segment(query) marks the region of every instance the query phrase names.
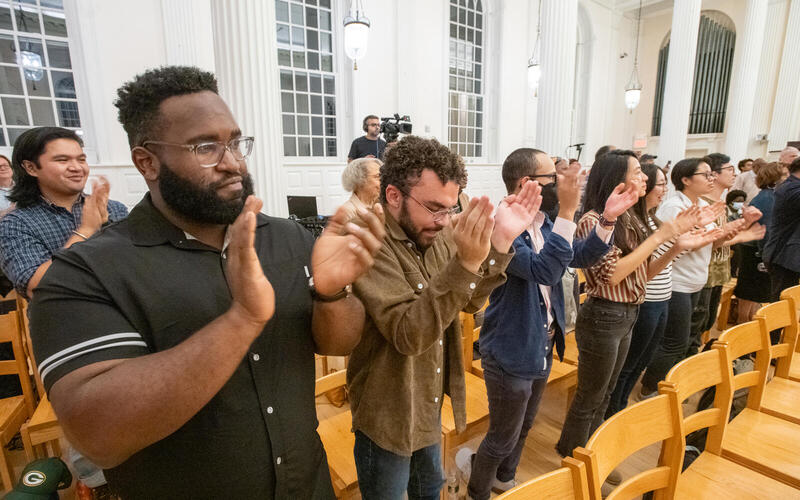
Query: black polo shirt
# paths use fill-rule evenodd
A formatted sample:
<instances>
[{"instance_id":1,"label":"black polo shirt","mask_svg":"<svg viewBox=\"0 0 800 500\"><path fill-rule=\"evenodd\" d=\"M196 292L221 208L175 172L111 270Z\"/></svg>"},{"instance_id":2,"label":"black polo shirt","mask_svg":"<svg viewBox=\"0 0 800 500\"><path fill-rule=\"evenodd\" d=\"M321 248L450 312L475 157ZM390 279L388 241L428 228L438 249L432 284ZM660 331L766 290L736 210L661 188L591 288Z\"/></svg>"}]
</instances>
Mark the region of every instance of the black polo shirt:
<instances>
[{"instance_id":1,"label":"black polo shirt","mask_svg":"<svg viewBox=\"0 0 800 500\"><path fill-rule=\"evenodd\" d=\"M325 453L318 435L314 396L314 346L311 331L312 299L308 290L305 266L309 267L313 239L308 231L291 221L258 215L255 246L265 273L276 292L276 312L229 380L204 408L173 434L135 454L124 463L105 472L109 485L125 499L180 498L333 498ZM176 346L226 311L232 300L226 278L226 254L189 238L156 210L147 194L125 220L107 227L101 234L55 255L52 265L36 290L32 307L31 331L35 356L47 389L70 371L100 361L141 356Z\"/></svg>"},{"instance_id":2,"label":"black polo shirt","mask_svg":"<svg viewBox=\"0 0 800 500\"><path fill-rule=\"evenodd\" d=\"M365 136L361 136L353 141L348 156L351 160L366 157L371 155L379 159L383 158L386 145L385 141L381 139L371 140Z\"/></svg>"}]
</instances>

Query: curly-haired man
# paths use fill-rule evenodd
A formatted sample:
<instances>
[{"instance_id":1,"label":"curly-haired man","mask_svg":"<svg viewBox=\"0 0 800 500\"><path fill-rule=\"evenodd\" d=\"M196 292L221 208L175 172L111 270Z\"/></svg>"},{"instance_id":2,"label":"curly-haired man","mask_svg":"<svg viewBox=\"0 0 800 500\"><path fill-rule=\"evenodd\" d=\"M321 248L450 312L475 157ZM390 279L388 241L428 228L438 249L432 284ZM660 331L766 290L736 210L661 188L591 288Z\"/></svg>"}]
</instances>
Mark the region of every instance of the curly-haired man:
<instances>
[{"instance_id":1,"label":"curly-haired man","mask_svg":"<svg viewBox=\"0 0 800 500\"><path fill-rule=\"evenodd\" d=\"M457 429L465 429L465 385L458 311L476 312L494 288L505 280L504 270L512 256L511 242L531 223L541 201L539 185L532 183L499 205L495 215L487 197L474 197L462 213L454 215L459 193L468 179L462 159L435 140L407 136L387 151L381 172L381 200L386 216L386 240L375 258L375 266L355 283L354 290L365 305L367 316L364 333L349 361L348 372L355 437L355 459L361 493L364 498L401 498L406 490L409 498L436 498L442 486L440 414L445 390L450 397Z\"/></svg>"}]
</instances>

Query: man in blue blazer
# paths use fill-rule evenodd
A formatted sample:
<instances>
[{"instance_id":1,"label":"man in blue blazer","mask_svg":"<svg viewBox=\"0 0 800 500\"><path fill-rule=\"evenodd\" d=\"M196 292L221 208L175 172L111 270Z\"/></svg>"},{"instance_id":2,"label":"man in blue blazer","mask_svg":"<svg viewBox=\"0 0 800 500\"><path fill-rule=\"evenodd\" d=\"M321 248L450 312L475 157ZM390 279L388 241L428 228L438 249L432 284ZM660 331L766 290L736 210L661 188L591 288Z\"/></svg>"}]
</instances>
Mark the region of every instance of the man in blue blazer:
<instances>
[{"instance_id":1,"label":"man in blue blazer","mask_svg":"<svg viewBox=\"0 0 800 500\"><path fill-rule=\"evenodd\" d=\"M572 221L580 201L582 178L578 165L563 168L559 174L552 159L542 151L522 147L511 153L503 164L502 175L509 194L517 193L526 182L537 181L542 187L542 206L531 227L516 238L513 244L515 254L506 270L507 282L492 292L480 336L480 349L490 411L489 431L475 454L469 447L458 451L456 462L468 484L468 496L475 500L489 499L491 489L500 492L515 486L515 475L527 434L533 423L552 365L552 352L554 345L561 358L564 351L564 292L561 279L567 267L588 267L598 260L609 250L613 231L598 226L586 240L573 240L576 224ZM614 194L607 201L603 216L611 222L630 206L631 197L624 194Z\"/></svg>"},{"instance_id":2,"label":"man in blue blazer","mask_svg":"<svg viewBox=\"0 0 800 500\"><path fill-rule=\"evenodd\" d=\"M797 285L800 278L800 156L789 165L789 177L775 189L775 201L768 231L768 237L763 250L763 260L768 267L771 279L771 301L779 300L780 293L785 289Z\"/></svg>"}]
</instances>

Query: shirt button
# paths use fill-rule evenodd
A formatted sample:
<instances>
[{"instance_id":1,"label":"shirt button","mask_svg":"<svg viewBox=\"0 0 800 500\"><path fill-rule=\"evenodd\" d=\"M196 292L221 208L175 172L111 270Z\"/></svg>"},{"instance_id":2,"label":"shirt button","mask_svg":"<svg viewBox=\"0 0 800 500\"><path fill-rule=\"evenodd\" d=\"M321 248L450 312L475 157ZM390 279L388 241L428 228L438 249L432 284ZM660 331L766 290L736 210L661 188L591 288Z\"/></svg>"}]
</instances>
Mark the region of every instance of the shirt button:
<instances>
[{"instance_id":1,"label":"shirt button","mask_svg":"<svg viewBox=\"0 0 800 500\"><path fill-rule=\"evenodd\" d=\"M254 353L252 357L254 361L259 361L260 359L260 355L256 353L255 355Z\"/></svg>"},{"instance_id":2,"label":"shirt button","mask_svg":"<svg viewBox=\"0 0 800 500\"><path fill-rule=\"evenodd\" d=\"M413 244L410 242L408 242L407 245L409 248L412 248Z\"/></svg>"},{"instance_id":3,"label":"shirt button","mask_svg":"<svg viewBox=\"0 0 800 500\"><path fill-rule=\"evenodd\" d=\"M436 372L438 375L441 371L441 369L439 368L438 369L437 367Z\"/></svg>"},{"instance_id":4,"label":"shirt button","mask_svg":"<svg viewBox=\"0 0 800 500\"><path fill-rule=\"evenodd\" d=\"M272 408L271 406L267 408L267 413L269 414L273 414L274 410L273 411L273 406Z\"/></svg>"},{"instance_id":5,"label":"shirt button","mask_svg":"<svg viewBox=\"0 0 800 500\"><path fill-rule=\"evenodd\" d=\"M282 459L279 455L279 457L277 457L276 462L277 465L280 465L282 461Z\"/></svg>"},{"instance_id":6,"label":"shirt button","mask_svg":"<svg viewBox=\"0 0 800 500\"><path fill-rule=\"evenodd\" d=\"M489 264L491 265L495 265L496 262L495 259L490 259Z\"/></svg>"},{"instance_id":7,"label":"shirt button","mask_svg":"<svg viewBox=\"0 0 800 500\"><path fill-rule=\"evenodd\" d=\"M224 253L221 255L222 259L226 259L227 257L225 253Z\"/></svg>"},{"instance_id":8,"label":"shirt button","mask_svg":"<svg viewBox=\"0 0 800 500\"><path fill-rule=\"evenodd\" d=\"M469 286L470 289L474 290L476 288L476 284L474 283L470 283Z\"/></svg>"},{"instance_id":9,"label":"shirt button","mask_svg":"<svg viewBox=\"0 0 800 500\"><path fill-rule=\"evenodd\" d=\"M435 397L434 400L435 403L438 403L439 398L437 397Z\"/></svg>"},{"instance_id":10,"label":"shirt button","mask_svg":"<svg viewBox=\"0 0 800 500\"><path fill-rule=\"evenodd\" d=\"M418 283L417 288L419 289L423 289L423 285L422 283Z\"/></svg>"}]
</instances>

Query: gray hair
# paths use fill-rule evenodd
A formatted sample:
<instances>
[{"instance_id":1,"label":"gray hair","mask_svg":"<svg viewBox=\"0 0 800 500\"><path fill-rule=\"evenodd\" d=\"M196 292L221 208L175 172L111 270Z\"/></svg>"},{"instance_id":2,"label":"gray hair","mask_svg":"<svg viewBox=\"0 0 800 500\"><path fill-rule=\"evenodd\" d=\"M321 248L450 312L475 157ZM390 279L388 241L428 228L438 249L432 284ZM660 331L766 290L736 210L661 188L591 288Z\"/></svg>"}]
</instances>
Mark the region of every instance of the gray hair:
<instances>
[{"instance_id":1,"label":"gray hair","mask_svg":"<svg viewBox=\"0 0 800 500\"><path fill-rule=\"evenodd\" d=\"M345 168L342 174L342 184L345 190L350 192L354 192L365 184L367 179L367 165L373 162L377 164L379 168L383 166L383 162L376 158L357 158L359 159L352 160Z\"/></svg>"}]
</instances>

